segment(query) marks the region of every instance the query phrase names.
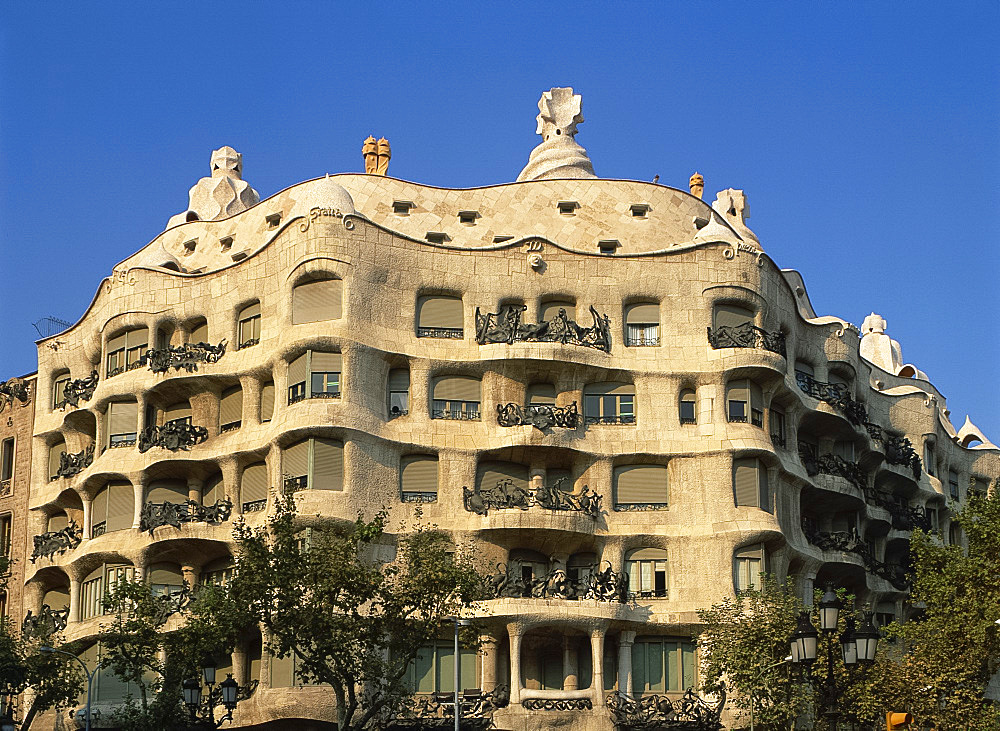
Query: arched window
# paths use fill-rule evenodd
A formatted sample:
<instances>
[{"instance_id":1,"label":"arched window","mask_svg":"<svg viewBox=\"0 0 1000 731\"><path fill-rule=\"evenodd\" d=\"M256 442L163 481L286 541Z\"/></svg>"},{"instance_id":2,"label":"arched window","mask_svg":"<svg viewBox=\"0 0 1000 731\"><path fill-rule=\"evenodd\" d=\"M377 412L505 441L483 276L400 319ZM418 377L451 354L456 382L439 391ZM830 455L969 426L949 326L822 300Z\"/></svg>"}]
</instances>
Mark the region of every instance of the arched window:
<instances>
[{"instance_id":1,"label":"arched window","mask_svg":"<svg viewBox=\"0 0 1000 731\"><path fill-rule=\"evenodd\" d=\"M480 393L480 382L477 378L462 376L443 376L435 379L432 394L432 405L431 418L436 419L467 420L477 420L481 419L480 406L481 402Z\"/></svg>"},{"instance_id":2,"label":"arched window","mask_svg":"<svg viewBox=\"0 0 1000 731\"><path fill-rule=\"evenodd\" d=\"M745 423L749 421L753 426L763 427L762 389L755 382L749 379L736 379L727 384L726 400L727 406L727 421Z\"/></svg>"},{"instance_id":3,"label":"arched window","mask_svg":"<svg viewBox=\"0 0 1000 731\"><path fill-rule=\"evenodd\" d=\"M696 417L696 395L694 389L684 389L680 392L679 399L679 420L681 424L695 424L697 420Z\"/></svg>"},{"instance_id":4,"label":"arched window","mask_svg":"<svg viewBox=\"0 0 1000 731\"><path fill-rule=\"evenodd\" d=\"M296 443L282 450L282 470L286 490L314 489L321 490L342 490L344 469L343 458L343 444L335 440L323 438L309 438Z\"/></svg>"},{"instance_id":5,"label":"arched window","mask_svg":"<svg viewBox=\"0 0 1000 731\"><path fill-rule=\"evenodd\" d=\"M209 335L208 324L206 320L199 321L201 322L191 329L188 341L190 344L209 343Z\"/></svg>"},{"instance_id":6,"label":"arched window","mask_svg":"<svg viewBox=\"0 0 1000 731\"><path fill-rule=\"evenodd\" d=\"M659 305L655 303L635 304L626 308L625 319L626 324L625 345L629 347L658 346L660 342Z\"/></svg>"},{"instance_id":7,"label":"arched window","mask_svg":"<svg viewBox=\"0 0 1000 731\"><path fill-rule=\"evenodd\" d=\"M569 320L576 320L575 308L576 304L567 300L549 300L543 302L540 309L539 322L549 322L559 316L560 310L565 310L565 317Z\"/></svg>"},{"instance_id":8,"label":"arched window","mask_svg":"<svg viewBox=\"0 0 1000 731\"><path fill-rule=\"evenodd\" d=\"M410 380L408 369L404 368L390 370L387 383L388 407L389 419L408 414L408 407Z\"/></svg>"},{"instance_id":9,"label":"arched window","mask_svg":"<svg viewBox=\"0 0 1000 731\"><path fill-rule=\"evenodd\" d=\"M660 598L667 596L667 551L659 548L641 548L629 552L626 557L626 571L629 577L629 590L632 595L645 598L654 597Z\"/></svg>"},{"instance_id":10,"label":"arched window","mask_svg":"<svg viewBox=\"0 0 1000 731\"><path fill-rule=\"evenodd\" d=\"M737 549L734 553L734 588L737 593L745 591L761 589L761 574L767 571L766 561L767 557L763 543Z\"/></svg>"},{"instance_id":11,"label":"arched window","mask_svg":"<svg viewBox=\"0 0 1000 731\"><path fill-rule=\"evenodd\" d=\"M220 432L227 432L236 430L240 428L242 423L243 393L242 388L238 385L223 390L220 406Z\"/></svg>"},{"instance_id":12,"label":"arched window","mask_svg":"<svg viewBox=\"0 0 1000 731\"><path fill-rule=\"evenodd\" d=\"M628 465L615 468L615 510L627 510L641 507L662 509L668 506L668 475L666 465Z\"/></svg>"},{"instance_id":13,"label":"arched window","mask_svg":"<svg viewBox=\"0 0 1000 731\"><path fill-rule=\"evenodd\" d=\"M241 482L241 494L242 508L244 513L261 511L266 508L268 493L268 483L267 468L265 462L259 462L247 466L243 472Z\"/></svg>"},{"instance_id":14,"label":"arched window","mask_svg":"<svg viewBox=\"0 0 1000 731\"><path fill-rule=\"evenodd\" d=\"M959 475L957 471L953 470L949 470L948 473L949 493L950 497L956 500L960 499L959 479Z\"/></svg>"},{"instance_id":15,"label":"arched window","mask_svg":"<svg viewBox=\"0 0 1000 731\"><path fill-rule=\"evenodd\" d=\"M437 499L438 487L438 457L427 455L410 455L402 457L400 475L400 488L403 502L432 502Z\"/></svg>"},{"instance_id":16,"label":"arched window","mask_svg":"<svg viewBox=\"0 0 1000 731\"><path fill-rule=\"evenodd\" d=\"M758 507L766 511L770 511L770 493L768 485L766 466L757 457L745 457L733 459L733 485L735 506L743 506Z\"/></svg>"},{"instance_id":17,"label":"arched window","mask_svg":"<svg viewBox=\"0 0 1000 731\"><path fill-rule=\"evenodd\" d=\"M342 280L331 278L317 280L305 281L296 285L292 294L292 324L301 324L336 319L340 319L342 315Z\"/></svg>"},{"instance_id":18,"label":"arched window","mask_svg":"<svg viewBox=\"0 0 1000 731\"><path fill-rule=\"evenodd\" d=\"M107 414L107 440L106 447L110 448L134 446L137 438L138 412L138 406L136 401L122 401L109 403Z\"/></svg>"},{"instance_id":19,"label":"arched window","mask_svg":"<svg viewBox=\"0 0 1000 731\"><path fill-rule=\"evenodd\" d=\"M423 296L418 299L417 310L417 337L463 339L464 317L462 299L452 296Z\"/></svg>"},{"instance_id":20,"label":"arched window","mask_svg":"<svg viewBox=\"0 0 1000 731\"><path fill-rule=\"evenodd\" d=\"M242 310L238 315L238 350L256 345L260 342L261 332L261 307L259 302L255 302Z\"/></svg>"},{"instance_id":21,"label":"arched window","mask_svg":"<svg viewBox=\"0 0 1000 731\"><path fill-rule=\"evenodd\" d=\"M65 400L65 387L71 381L70 371L59 371L53 377L53 396L52 407L57 408L61 407Z\"/></svg>"},{"instance_id":22,"label":"arched window","mask_svg":"<svg viewBox=\"0 0 1000 731\"><path fill-rule=\"evenodd\" d=\"M137 368L145 364L145 352L149 346L149 333L147 328L139 328L127 331L109 340L107 344L106 368L106 377L110 378L123 372Z\"/></svg>"},{"instance_id":23,"label":"arched window","mask_svg":"<svg viewBox=\"0 0 1000 731\"><path fill-rule=\"evenodd\" d=\"M91 535L95 538L106 533L131 528L133 524L134 512L134 492L133 487L128 481L114 481L109 483L99 491L92 502L91 513Z\"/></svg>"},{"instance_id":24,"label":"arched window","mask_svg":"<svg viewBox=\"0 0 1000 731\"><path fill-rule=\"evenodd\" d=\"M264 383L261 390L260 417L261 422L264 423L271 421L273 415L275 400L275 387L272 381Z\"/></svg>"},{"instance_id":25,"label":"arched window","mask_svg":"<svg viewBox=\"0 0 1000 731\"><path fill-rule=\"evenodd\" d=\"M66 446L65 441L60 440L48 448L48 476L51 481L59 478L59 470L61 462L61 457L66 451Z\"/></svg>"},{"instance_id":26,"label":"arched window","mask_svg":"<svg viewBox=\"0 0 1000 731\"><path fill-rule=\"evenodd\" d=\"M584 415L586 424L605 424L634 425L636 421L636 409L635 388L633 384L606 382L586 385L583 393L584 403Z\"/></svg>"},{"instance_id":27,"label":"arched window","mask_svg":"<svg viewBox=\"0 0 1000 731\"><path fill-rule=\"evenodd\" d=\"M556 402L556 393L555 388L552 384L542 383L537 383L528 387L526 394L527 405L547 405L554 406Z\"/></svg>"},{"instance_id":28,"label":"arched window","mask_svg":"<svg viewBox=\"0 0 1000 731\"><path fill-rule=\"evenodd\" d=\"M753 311L745 307L731 304L720 303L715 305L713 313L713 324L715 329L726 328L731 332L745 325L752 325L754 321L754 315Z\"/></svg>"},{"instance_id":29,"label":"arched window","mask_svg":"<svg viewBox=\"0 0 1000 731\"><path fill-rule=\"evenodd\" d=\"M170 405L163 410L163 421L164 425L171 424L179 425L184 424L190 425L192 418L192 411L188 401L182 401Z\"/></svg>"}]
</instances>

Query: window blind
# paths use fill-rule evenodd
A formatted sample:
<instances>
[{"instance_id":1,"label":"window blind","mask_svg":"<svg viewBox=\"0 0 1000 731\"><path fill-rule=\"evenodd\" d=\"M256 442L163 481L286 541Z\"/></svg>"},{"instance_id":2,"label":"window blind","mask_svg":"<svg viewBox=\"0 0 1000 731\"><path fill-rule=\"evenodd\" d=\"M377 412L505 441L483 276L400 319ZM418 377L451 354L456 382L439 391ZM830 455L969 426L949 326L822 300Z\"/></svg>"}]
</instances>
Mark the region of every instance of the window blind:
<instances>
[{"instance_id":1,"label":"window blind","mask_svg":"<svg viewBox=\"0 0 1000 731\"><path fill-rule=\"evenodd\" d=\"M659 304L649 303L647 304L638 304L630 306L627 310L626 319L626 323L632 325L638 325L659 324Z\"/></svg>"},{"instance_id":2,"label":"window blind","mask_svg":"<svg viewBox=\"0 0 1000 731\"><path fill-rule=\"evenodd\" d=\"M272 381L263 385L261 393L260 418L263 423L272 419L273 415L275 396L275 387Z\"/></svg>"},{"instance_id":3,"label":"window blind","mask_svg":"<svg viewBox=\"0 0 1000 731\"><path fill-rule=\"evenodd\" d=\"M337 441L321 438L313 439L313 471L309 486L314 489L329 490L343 490L343 444Z\"/></svg>"},{"instance_id":4,"label":"window blind","mask_svg":"<svg viewBox=\"0 0 1000 731\"><path fill-rule=\"evenodd\" d=\"M129 402L114 402L109 405L108 416L109 434L126 434L137 432L138 415L138 403L130 400Z\"/></svg>"},{"instance_id":5,"label":"window blind","mask_svg":"<svg viewBox=\"0 0 1000 731\"><path fill-rule=\"evenodd\" d=\"M311 365L310 369L312 373L333 372L342 372L342 357L340 353L330 352L313 351L311 355Z\"/></svg>"},{"instance_id":6,"label":"window blind","mask_svg":"<svg viewBox=\"0 0 1000 731\"><path fill-rule=\"evenodd\" d=\"M752 323L754 319L754 315L752 311L744 307L728 304L717 304L714 311L715 317L715 327L738 327L746 323Z\"/></svg>"},{"instance_id":7,"label":"window blind","mask_svg":"<svg viewBox=\"0 0 1000 731\"><path fill-rule=\"evenodd\" d=\"M207 322L199 325L192 331L189 337L189 342L195 344L203 342L208 343L209 341L209 336L208 325Z\"/></svg>"},{"instance_id":8,"label":"window blind","mask_svg":"<svg viewBox=\"0 0 1000 731\"><path fill-rule=\"evenodd\" d=\"M243 471L241 486L241 498L242 502L253 502L267 499L268 495L268 485L267 468L265 463L262 462L250 465Z\"/></svg>"},{"instance_id":9,"label":"window blind","mask_svg":"<svg viewBox=\"0 0 1000 731\"><path fill-rule=\"evenodd\" d=\"M127 482L113 482L108 485L107 521L106 532L128 529L133 525L134 512L133 508L134 502L134 493L133 486Z\"/></svg>"},{"instance_id":10,"label":"window blind","mask_svg":"<svg viewBox=\"0 0 1000 731\"><path fill-rule=\"evenodd\" d=\"M418 326L425 328L463 328L463 309L462 300L456 297L440 296L428 296L420 298L418 305Z\"/></svg>"},{"instance_id":11,"label":"window blind","mask_svg":"<svg viewBox=\"0 0 1000 731\"><path fill-rule=\"evenodd\" d=\"M235 386L224 390L220 405L220 424L223 425L242 421L243 394L241 386Z\"/></svg>"},{"instance_id":12,"label":"window blind","mask_svg":"<svg viewBox=\"0 0 1000 731\"><path fill-rule=\"evenodd\" d=\"M480 402L480 381L476 378L461 376L446 376L435 379L432 398L436 400Z\"/></svg>"},{"instance_id":13,"label":"window blind","mask_svg":"<svg viewBox=\"0 0 1000 731\"><path fill-rule=\"evenodd\" d=\"M56 476L60 466L61 455L66 451L66 447L65 442L61 441L49 448L48 461L48 477L52 477Z\"/></svg>"},{"instance_id":14,"label":"window blind","mask_svg":"<svg viewBox=\"0 0 1000 731\"><path fill-rule=\"evenodd\" d=\"M288 365L288 382L289 386L305 381L307 376L307 353L302 354Z\"/></svg>"},{"instance_id":15,"label":"window blind","mask_svg":"<svg viewBox=\"0 0 1000 731\"><path fill-rule=\"evenodd\" d=\"M616 475L617 502L621 504L638 503L667 504L668 498L667 467L659 465L634 465L616 468Z\"/></svg>"},{"instance_id":16,"label":"window blind","mask_svg":"<svg viewBox=\"0 0 1000 731\"><path fill-rule=\"evenodd\" d=\"M202 505L213 505L218 501L224 499L226 495L224 487L223 479L221 475L216 475L205 482L203 486L202 495Z\"/></svg>"},{"instance_id":17,"label":"window blind","mask_svg":"<svg viewBox=\"0 0 1000 731\"><path fill-rule=\"evenodd\" d=\"M157 480L150 483L146 500L153 503L162 503L167 502L179 504L187 502L188 496L188 487L186 481L177 479L166 479L164 480Z\"/></svg>"},{"instance_id":18,"label":"window blind","mask_svg":"<svg viewBox=\"0 0 1000 731\"><path fill-rule=\"evenodd\" d=\"M558 314L560 309L565 309L566 317L571 320L575 320L575 304L567 301L554 300L542 303L539 318L539 322L546 322L555 318Z\"/></svg>"},{"instance_id":19,"label":"window blind","mask_svg":"<svg viewBox=\"0 0 1000 731\"><path fill-rule=\"evenodd\" d=\"M500 481L510 480L516 488L528 489L528 470L527 466L506 462L485 462L480 467L479 472L480 476L479 480L480 490L487 490L495 489Z\"/></svg>"},{"instance_id":20,"label":"window blind","mask_svg":"<svg viewBox=\"0 0 1000 731\"><path fill-rule=\"evenodd\" d=\"M733 479L735 502L736 506L743 506L760 507L759 499L760 493L758 479L758 460L754 458L736 458L734 462L734 475Z\"/></svg>"},{"instance_id":21,"label":"window blind","mask_svg":"<svg viewBox=\"0 0 1000 731\"><path fill-rule=\"evenodd\" d=\"M47 531L52 532L62 530L68 526L68 517L65 513L51 516L48 520L47 525Z\"/></svg>"},{"instance_id":22,"label":"window blind","mask_svg":"<svg viewBox=\"0 0 1000 731\"><path fill-rule=\"evenodd\" d=\"M338 279L325 280L305 282L296 286L293 291L292 314L293 325L342 318L342 281Z\"/></svg>"},{"instance_id":23,"label":"window blind","mask_svg":"<svg viewBox=\"0 0 1000 731\"><path fill-rule=\"evenodd\" d=\"M285 477L300 477L308 475L309 440L303 440L283 450L282 455L282 471Z\"/></svg>"},{"instance_id":24,"label":"window blind","mask_svg":"<svg viewBox=\"0 0 1000 731\"><path fill-rule=\"evenodd\" d=\"M528 388L527 395L527 401L529 405L554 405L556 400L556 393L554 385L550 384L533 384Z\"/></svg>"},{"instance_id":25,"label":"window blind","mask_svg":"<svg viewBox=\"0 0 1000 731\"><path fill-rule=\"evenodd\" d=\"M424 455L413 455L403 457L401 465L401 492L437 493L438 487L438 461L436 457Z\"/></svg>"}]
</instances>

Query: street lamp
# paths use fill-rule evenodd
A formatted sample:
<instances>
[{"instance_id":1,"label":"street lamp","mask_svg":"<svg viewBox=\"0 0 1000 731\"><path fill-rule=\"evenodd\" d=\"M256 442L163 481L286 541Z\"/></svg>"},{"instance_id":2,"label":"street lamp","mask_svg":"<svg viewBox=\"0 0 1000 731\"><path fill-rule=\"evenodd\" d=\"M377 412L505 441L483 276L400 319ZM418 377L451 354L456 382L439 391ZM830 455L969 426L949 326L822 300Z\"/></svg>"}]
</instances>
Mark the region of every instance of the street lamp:
<instances>
[{"instance_id":1,"label":"street lamp","mask_svg":"<svg viewBox=\"0 0 1000 731\"><path fill-rule=\"evenodd\" d=\"M83 669L87 678L87 694L84 719L85 727L85 731L91 731L91 697L93 681L101 664L100 659L92 672L89 670L83 660L77 656L65 651L46 646L43 646L38 649L42 654L61 654L70 657L79 662Z\"/></svg>"},{"instance_id":2,"label":"street lamp","mask_svg":"<svg viewBox=\"0 0 1000 731\"><path fill-rule=\"evenodd\" d=\"M454 722L454 731L460 731L461 708L460 695L461 661L459 646L459 630L460 626L467 626L471 623L456 616L452 618L454 625L454 707L455 711Z\"/></svg>"},{"instance_id":3,"label":"street lamp","mask_svg":"<svg viewBox=\"0 0 1000 731\"><path fill-rule=\"evenodd\" d=\"M207 725L212 728L219 728L224 722L233 720L233 713L239 700L239 686L230 673L219 685L217 696L213 690L216 680L217 667L213 659L206 659L202 666L202 678L209 691L202 702L202 682L196 677L189 678L182 683L183 700L190 714L192 726ZM219 701L228 712L216 721L214 714L214 707ZM205 718L198 719L199 710L205 711Z\"/></svg>"}]
</instances>

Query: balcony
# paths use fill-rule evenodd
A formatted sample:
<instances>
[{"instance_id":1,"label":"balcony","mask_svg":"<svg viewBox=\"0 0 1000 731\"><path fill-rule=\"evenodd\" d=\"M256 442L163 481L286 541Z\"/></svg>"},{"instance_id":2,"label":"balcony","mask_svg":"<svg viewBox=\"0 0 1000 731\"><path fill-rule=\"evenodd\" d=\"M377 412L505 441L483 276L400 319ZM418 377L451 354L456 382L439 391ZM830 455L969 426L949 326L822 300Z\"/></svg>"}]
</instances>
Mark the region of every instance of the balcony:
<instances>
[{"instance_id":1,"label":"balcony","mask_svg":"<svg viewBox=\"0 0 1000 731\"><path fill-rule=\"evenodd\" d=\"M579 600L584 599L625 604L629 602L628 576L612 570L610 564L601 572L596 564L586 569L577 569L577 576L570 576L563 568L556 568L541 576L536 576L531 568L515 560L510 568L502 564L498 568L498 572L489 578L489 589L495 598L526 598Z\"/></svg>"},{"instance_id":2,"label":"balcony","mask_svg":"<svg viewBox=\"0 0 1000 731\"><path fill-rule=\"evenodd\" d=\"M882 562L875 557L874 547L869 543L861 539L856 529L848 531L832 532L819 531L815 521L807 516L802 517L802 531L809 543L824 551L839 551L853 554L859 557L867 570L871 573L887 581L900 591L908 589L910 585L905 568L897 564Z\"/></svg>"},{"instance_id":3,"label":"balcony","mask_svg":"<svg viewBox=\"0 0 1000 731\"><path fill-rule=\"evenodd\" d=\"M82 530L72 519L66 527L58 531L49 531L33 537L34 545L30 560L33 564L40 558L47 558L51 560L55 555L64 553L75 548L82 542Z\"/></svg>"},{"instance_id":4,"label":"balcony","mask_svg":"<svg viewBox=\"0 0 1000 731\"><path fill-rule=\"evenodd\" d=\"M497 404L497 421L500 426L508 427L524 425L530 425L542 431L554 427L576 429L580 422L580 416L575 400L570 406L562 407L539 404L524 406L515 403Z\"/></svg>"},{"instance_id":5,"label":"balcony","mask_svg":"<svg viewBox=\"0 0 1000 731\"><path fill-rule=\"evenodd\" d=\"M719 326L715 328L708 327L707 331L709 343L713 349L734 348L754 348L767 350L785 357L786 351L785 334L780 332L772 333L757 327L748 322L737 326Z\"/></svg>"},{"instance_id":6,"label":"balcony","mask_svg":"<svg viewBox=\"0 0 1000 731\"><path fill-rule=\"evenodd\" d=\"M437 501L437 492L423 491L405 491L401 493L401 501L404 503L432 503Z\"/></svg>"},{"instance_id":7,"label":"balcony","mask_svg":"<svg viewBox=\"0 0 1000 731\"><path fill-rule=\"evenodd\" d=\"M139 453L143 453L154 447L159 447L174 452L181 450L189 450L193 447L206 441L208 437L208 430L204 427L192 425L185 420L166 422L161 426L149 426L139 435L138 444Z\"/></svg>"},{"instance_id":8,"label":"balcony","mask_svg":"<svg viewBox=\"0 0 1000 731\"><path fill-rule=\"evenodd\" d=\"M264 499L244 502L242 504L242 513L260 512L265 511L268 499Z\"/></svg>"},{"instance_id":9,"label":"balcony","mask_svg":"<svg viewBox=\"0 0 1000 731\"><path fill-rule=\"evenodd\" d=\"M197 371L200 363L216 363L225 353L227 341L223 340L215 346L202 342L194 344L190 343L179 346L168 346L163 348L146 350L144 358L153 373L164 373L172 368L176 371L182 369L189 373Z\"/></svg>"},{"instance_id":10,"label":"balcony","mask_svg":"<svg viewBox=\"0 0 1000 731\"><path fill-rule=\"evenodd\" d=\"M91 465L93 461L95 451L94 444L90 446L78 453L72 454L62 452L60 456L60 464L55 477L61 477L68 478L78 474Z\"/></svg>"},{"instance_id":11,"label":"balcony","mask_svg":"<svg viewBox=\"0 0 1000 731\"><path fill-rule=\"evenodd\" d=\"M512 480L499 480L495 487L482 489L477 485L475 489L463 486L463 502L466 510L481 515L487 515L490 509L515 509L527 510L534 506L555 511L577 511L596 519L600 512L601 496L593 493L586 485L578 495L563 489L563 485L568 481L564 478L549 486L542 486L534 490L526 489L514 484Z\"/></svg>"},{"instance_id":12,"label":"balcony","mask_svg":"<svg viewBox=\"0 0 1000 731\"><path fill-rule=\"evenodd\" d=\"M441 327L417 327L417 338L456 339L461 340L464 336L463 328Z\"/></svg>"},{"instance_id":13,"label":"balcony","mask_svg":"<svg viewBox=\"0 0 1000 731\"><path fill-rule=\"evenodd\" d=\"M889 433L876 424L866 421L864 425L870 437L882 446L887 463L906 467L910 469L915 479L919 479L922 469L921 461L908 438Z\"/></svg>"},{"instance_id":14,"label":"balcony","mask_svg":"<svg viewBox=\"0 0 1000 731\"><path fill-rule=\"evenodd\" d=\"M610 353L611 343L610 321L608 317L597 312L592 305L589 310L594 322L591 327L583 327L567 317L565 310L560 309L556 316L545 322L534 324L523 322L523 314L527 308L523 305L504 305L495 313L482 313L478 307L475 312L476 332L476 342L481 345L497 343L512 344L516 342L553 342L593 348Z\"/></svg>"},{"instance_id":15,"label":"balcony","mask_svg":"<svg viewBox=\"0 0 1000 731\"><path fill-rule=\"evenodd\" d=\"M427 729L454 729L455 717L455 694L448 692L436 692L428 695L416 695L407 700L382 726L390 731L417 731ZM486 731L494 726L492 716L497 709L506 707L509 702L509 692L506 686L498 685L494 690L485 692L480 689L467 689L459 696L461 728L470 731Z\"/></svg>"},{"instance_id":16,"label":"balcony","mask_svg":"<svg viewBox=\"0 0 1000 731\"><path fill-rule=\"evenodd\" d=\"M98 370L93 370L89 377L81 379L70 380L63 387L62 392L63 396L62 400L54 405L54 407L64 411L67 406L77 407L81 401L89 401L95 391L99 381Z\"/></svg>"},{"instance_id":17,"label":"balcony","mask_svg":"<svg viewBox=\"0 0 1000 731\"><path fill-rule=\"evenodd\" d=\"M859 465L832 454L818 455L816 449L811 445L804 443L799 443L799 453L803 466L810 477L814 477L818 474L828 474L842 477L863 493L867 493L869 489L867 475Z\"/></svg>"},{"instance_id":18,"label":"balcony","mask_svg":"<svg viewBox=\"0 0 1000 731\"><path fill-rule=\"evenodd\" d=\"M431 414L432 419L454 420L467 421L474 420L479 421L481 417L480 411L476 410L437 409L432 409Z\"/></svg>"},{"instance_id":19,"label":"balcony","mask_svg":"<svg viewBox=\"0 0 1000 731\"><path fill-rule=\"evenodd\" d=\"M585 423L588 425L635 425L637 417L633 414L623 414L621 415L585 416Z\"/></svg>"},{"instance_id":20,"label":"balcony","mask_svg":"<svg viewBox=\"0 0 1000 731\"><path fill-rule=\"evenodd\" d=\"M801 371L796 371L796 382L802 392L828 404L842 412L852 425L859 427L867 423L867 412L865 406L852 398L846 385L837 383L829 383L818 381L808 374Z\"/></svg>"},{"instance_id":21,"label":"balcony","mask_svg":"<svg viewBox=\"0 0 1000 731\"><path fill-rule=\"evenodd\" d=\"M232 502L224 498L219 500L213 505L203 505L191 500L181 503L154 503L148 502L144 504L140 514L140 531L148 531L151 536L156 528L163 526L170 526L179 529L183 523L197 522L220 523L229 520L232 510Z\"/></svg>"},{"instance_id":22,"label":"balcony","mask_svg":"<svg viewBox=\"0 0 1000 731\"><path fill-rule=\"evenodd\" d=\"M21 631L23 636L32 636L47 640L52 635L65 629L67 625L69 613L69 607L59 610L53 610L47 604L43 604L37 616L32 611L28 611L22 623Z\"/></svg>"},{"instance_id":23,"label":"balcony","mask_svg":"<svg viewBox=\"0 0 1000 731\"><path fill-rule=\"evenodd\" d=\"M688 729L692 731L707 731L722 728L720 717L726 702L725 686L721 687L716 704L710 704L695 693L693 689L688 689L681 698L672 699L666 695L644 695L638 698L619 692L612 693L607 698L606 703L616 728L633 730Z\"/></svg>"}]
</instances>

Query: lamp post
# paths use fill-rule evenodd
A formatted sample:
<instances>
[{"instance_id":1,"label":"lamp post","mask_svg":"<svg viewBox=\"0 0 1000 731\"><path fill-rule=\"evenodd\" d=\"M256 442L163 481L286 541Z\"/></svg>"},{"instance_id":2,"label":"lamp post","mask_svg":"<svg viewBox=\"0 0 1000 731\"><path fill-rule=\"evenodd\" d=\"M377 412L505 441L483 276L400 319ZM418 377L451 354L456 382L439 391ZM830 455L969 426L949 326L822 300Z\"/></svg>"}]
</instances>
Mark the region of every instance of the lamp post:
<instances>
[{"instance_id":1,"label":"lamp post","mask_svg":"<svg viewBox=\"0 0 1000 731\"><path fill-rule=\"evenodd\" d=\"M759 672L751 685L750 698L750 731L755 731L754 711L753 690L760 678L768 671L785 663L793 660L793 656L789 655L781 660L774 663L766 667Z\"/></svg>"},{"instance_id":2,"label":"lamp post","mask_svg":"<svg viewBox=\"0 0 1000 731\"><path fill-rule=\"evenodd\" d=\"M74 659L82 666L87 678L87 693L85 711L85 731L91 731L91 697L93 681L101 664L100 659L95 667L93 673L89 670L83 660L77 656L65 651L46 646L42 646L38 650L44 654L61 654Z\"/></svg>"},{"instance_id":3,"label":"lamp post","mask_svg":"<svg viewBox=\"0 0 1000 731\"><path fill-rule=\"evenodd\" d=\"M840 693L834 674L834 646L833 637L838 628L838 622L843 605L829 584L818 605L820 629L827 640L827 675L822 687L821 702L824 716L833 727L840 715L837 704ZM874 662L879 634L872 621L872 613L866 610L861 628L855 629L855 616L848 616L845 620L845 630L839 637L842 663L850 671L857 667L867 668ZM791 639L791 655L795 664L811 667L817 658L819 633L812 624L808 612L801 612L796 631Z\"/></svg>"},{"instance_id":4,"label":"lamp post","mask_svg":"<svg viewBox=\"0 0 1000 731\"><path fill-rule=\"evenodd\" d=\"M468 626L470 621L461 619L457 615L453 618L454 626L454 706L455 711L454 724L454 731L460 731L461 708L460 695L461 662L459 646L459 630L460 626Z\"/></svg>"},{"instance_id":5,"label":"lamp post","mask_svg":"<svg viewBox=\"0 0 1000 731\"><path fill-rule=\"evenodd\" d=\"M197 678L189 678L182 683L182 692L185 705L188 709L193 727L203 725L213 728L219 728L224 722L233 720L232 715L238 702L240 689L238 684L233 678L231 673L227 674L227 678L219 684L219 695L215 698L213 688L216 681L216 664L210 659L206 659L203 664L202 671L202 676L208 691L204 701L206 718L199 718L198 714L203 704L202 699L202 682ZM219 700L228 712L217 721L214 716L214 706Z\"/></svg>"}]
</instances>

